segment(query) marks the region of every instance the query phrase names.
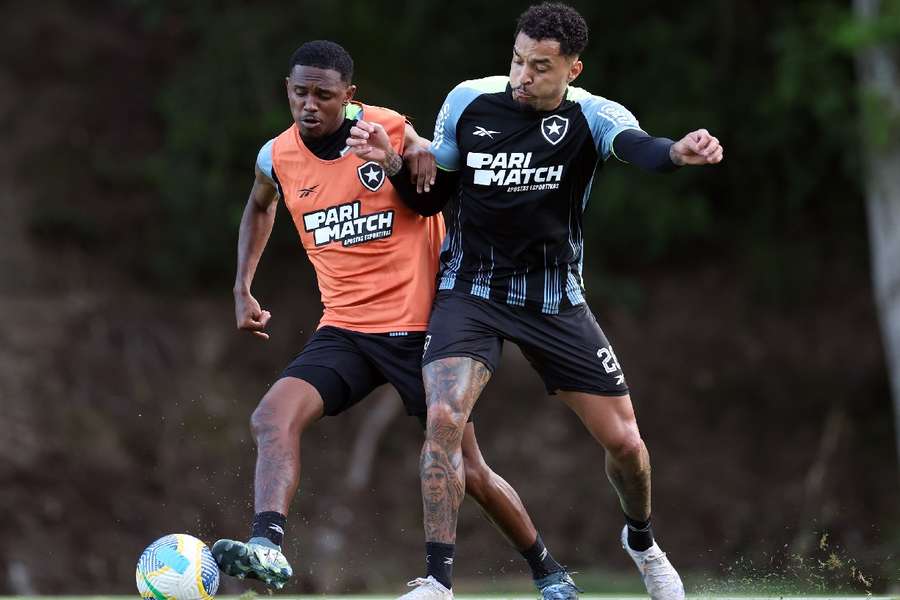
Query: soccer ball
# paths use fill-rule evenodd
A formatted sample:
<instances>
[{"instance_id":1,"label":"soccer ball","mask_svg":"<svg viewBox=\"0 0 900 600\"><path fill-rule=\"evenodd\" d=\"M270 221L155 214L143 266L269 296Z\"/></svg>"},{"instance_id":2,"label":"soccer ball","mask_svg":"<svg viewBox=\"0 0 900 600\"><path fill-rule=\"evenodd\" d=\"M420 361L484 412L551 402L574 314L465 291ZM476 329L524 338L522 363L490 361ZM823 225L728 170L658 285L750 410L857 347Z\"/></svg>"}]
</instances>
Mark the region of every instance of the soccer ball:
<instances>
[{"instance_id":1,"label":"soccer ball","mask_svg":"<svg viewBox=\"0 0 900 600\"><path fill-rule=\"evenodd\" d=\"M171 534L158 539L147 547L138 560L136 571L137 588L142 598L149 600L212 600L217 590L219 582L219 569L209 549L201 540L186 534Z\"/></svg>"}]
</instances>

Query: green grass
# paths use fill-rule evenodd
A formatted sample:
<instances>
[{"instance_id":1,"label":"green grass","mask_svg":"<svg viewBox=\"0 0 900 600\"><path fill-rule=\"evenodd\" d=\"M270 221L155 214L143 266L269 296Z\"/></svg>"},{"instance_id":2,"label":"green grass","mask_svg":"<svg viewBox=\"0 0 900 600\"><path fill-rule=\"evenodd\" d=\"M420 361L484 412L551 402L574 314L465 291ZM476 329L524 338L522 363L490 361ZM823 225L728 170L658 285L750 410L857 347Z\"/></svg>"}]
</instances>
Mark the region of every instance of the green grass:
<instances>
[{"instance_id":1,"label":"green grass","mask_svg":"<svg viewBox=\"0 0 900 600\"><path fill-rule=\"evenodd\" d=\"M840 596L836 595L810 596L730 596L688 595L688 600L705 600L709 599L722 600L771 600L775 598L786 600L900 600L897 596ZM345 596L283 596L279 594L268 595L263 594L258 597L264 600L270 599L275 600L395 600L396 596L349 595ZM0 596L4 600L134 600L139 596L135 594L130 596ZM535 595L483 594L459 594L454 597L463 600L477 600L481 598L492 600L535 600ZM614 594L590 595L581 595L581 600L646 600L647 596L633 595L625 596ZM246 593L239 596L217 596L216 600L251 600L254 596Z\"/></svg>"}]
</instances>

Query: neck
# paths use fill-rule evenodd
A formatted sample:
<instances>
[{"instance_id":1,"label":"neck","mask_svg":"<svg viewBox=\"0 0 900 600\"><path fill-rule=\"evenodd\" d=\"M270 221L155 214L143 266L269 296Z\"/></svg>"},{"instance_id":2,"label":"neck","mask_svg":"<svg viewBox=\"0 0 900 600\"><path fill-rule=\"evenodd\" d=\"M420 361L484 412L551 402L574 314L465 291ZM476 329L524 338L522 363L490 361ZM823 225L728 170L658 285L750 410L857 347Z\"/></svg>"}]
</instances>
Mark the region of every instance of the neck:
<instances>
[{"instance_id":1,"label":"neck","mask_svg":"<svg viewBox=\"0 0 900 600\"><path fill-rule=\"evenodd\" d=\"M303 134L303 129L298 126L299 134L300 137L303 142L309 144L314 144L328 138L336 133L340 128L343 123L343 121L333 128L319 136L314 137Z\"/></svg>"},{"instance_id":2,"label":"neck","mask_svg":"<svg viewBox=\"0 0 900 600\"><path fill-rule=\"evenodd\" d=\"M331 160L338 158L344 155L346 148L346 140L349 135L349 128L350 122L345 119L341 122L339 126L325 135L314 137L306 137L300 136L302 142L306 147L309 150L320 159Z\"/></svg>"},{"instance_id":3,"label":"neck","mask_svg":"<svg viewBox=\"0 0 900 600\"><path fill-rule=\"evenodd\" d=\"M558 96L551 100L548 100L543 107L538 108L537 110L547 112L552 111L558 108L562 103L566 95L566 89L564 89L562 93Z\"/></svg>"}]
</instances>

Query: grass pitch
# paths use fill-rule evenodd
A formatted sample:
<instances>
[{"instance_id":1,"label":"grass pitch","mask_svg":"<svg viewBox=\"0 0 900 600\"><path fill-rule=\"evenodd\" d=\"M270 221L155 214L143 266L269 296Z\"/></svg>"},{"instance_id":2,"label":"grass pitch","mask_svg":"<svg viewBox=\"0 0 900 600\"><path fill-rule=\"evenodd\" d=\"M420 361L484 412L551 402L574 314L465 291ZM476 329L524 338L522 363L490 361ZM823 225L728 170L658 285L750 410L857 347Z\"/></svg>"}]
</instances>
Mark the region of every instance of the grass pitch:
<instances>
[{"instance_id":1,"label":"grass pitch","mask_svg":"<svg viewBox=\"0 0 900 600\"><path fill-rule=\"evenodd\" d=\"M688 594L687 600L771 600L775 599L782 600L900 600L900 596L842 596L838 595L822 596L723 596ZM252 596L247 592L238 596L216 596L217 600L251 600L255 598L266 600L395 600L397 596L348 595L344 596L283 596L279 594ZM139 596L135 594L130 596L0 596L1 600L134 600ZM462 600L535 600L536 596L532 594L457 594L453 597ZM624 596L616 594L591 594L581 596L579 600L645 600L648 596L632 595Z\"/></svg>"}]
</instances>

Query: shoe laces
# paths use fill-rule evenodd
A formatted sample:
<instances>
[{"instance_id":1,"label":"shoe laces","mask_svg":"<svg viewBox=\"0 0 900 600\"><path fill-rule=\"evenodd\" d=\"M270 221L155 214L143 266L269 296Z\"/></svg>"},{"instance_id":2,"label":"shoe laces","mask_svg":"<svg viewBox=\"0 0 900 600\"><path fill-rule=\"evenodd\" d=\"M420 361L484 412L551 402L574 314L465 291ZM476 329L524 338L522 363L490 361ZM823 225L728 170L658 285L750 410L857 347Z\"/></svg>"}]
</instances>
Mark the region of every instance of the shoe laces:
<instances>
[{"instance_id":1,"label":"shoe laces","mask_svg":"<svg viewBox=\"0 0 900 600\"><path fill-rule=\"evenodd\" d=\"M265 561L273 561L274 558L277 558L276 550L271 548L261 547L257 547L256 552L258 557Z\"/></svg>"},{"instance_id":2,"label":"shoe laces","mask_svg":"<svg viewBox=\"0 0 900 600\"><path fill-rule=\"evenodd\" d=\"M554 575L556 580L539 588L544 600L568 600L572 597L571 590L583 594L583 590L577 586L571 576L571 572L564 568L560 573ZM548 579L552 576L550 576L544 579Z\"/></svg>"},{"instance_id":3,"label":"shoe laces","mask_svg":"<svg viewBox=\"0 0 900 600\"><path fill-rule=\"evenodd\" d=\"M425 578L417 578L407 583L408 587L417 588L407 594L404 598L434 598L453 599L452 591L446 588L432 576Z\"/></svg>"}]
</instances>

